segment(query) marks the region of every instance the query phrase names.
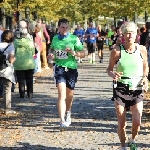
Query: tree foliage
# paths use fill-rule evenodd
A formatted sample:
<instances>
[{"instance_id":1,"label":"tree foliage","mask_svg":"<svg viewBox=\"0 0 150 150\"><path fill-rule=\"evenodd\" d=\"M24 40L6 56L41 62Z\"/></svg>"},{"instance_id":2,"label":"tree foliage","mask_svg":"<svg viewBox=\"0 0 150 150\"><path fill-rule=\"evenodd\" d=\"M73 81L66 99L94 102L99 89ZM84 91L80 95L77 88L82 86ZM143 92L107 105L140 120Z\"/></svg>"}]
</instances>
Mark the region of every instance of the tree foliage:
<instances>
[{"instance_id":1,"label":"tree foliage","mask_svg":"<svg viewBox=\"0 0 150 150\"><path fill-rule=\"evenodd\" d=\"M135 12L139 15L143 15L145 11L150 12L149 3L150 5L150 0L99 0L6 0L2 3L0 3L0 6L6 8L7 12L11 10L14 12L18 10L24 13L25 11L25 7L29 7L30 9L30 13L31 15L33 11L36 11L39 17L46 17L47 20L52 20L56 21L57 19L61 17L65 17L72 21L81 21L87 18L91 17L97 20L98 16L113 17L119 18L124 16L128 16L132 19L135 13ZM17 6L17 2L20 2L18 6L18 9ZM29 16L32 18L32 15Z\"/></svg>"}]
</instances>

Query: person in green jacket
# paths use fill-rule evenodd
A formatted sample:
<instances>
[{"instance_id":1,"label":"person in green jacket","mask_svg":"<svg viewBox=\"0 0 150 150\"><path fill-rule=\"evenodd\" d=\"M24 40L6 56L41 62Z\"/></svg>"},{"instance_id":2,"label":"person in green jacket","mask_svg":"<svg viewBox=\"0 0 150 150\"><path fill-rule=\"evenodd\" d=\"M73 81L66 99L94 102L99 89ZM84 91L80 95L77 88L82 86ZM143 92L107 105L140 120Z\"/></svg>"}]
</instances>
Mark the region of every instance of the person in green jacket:
<instances>
[{"instance_id":1,"label":"person in green jacket","mask_svg":"<svg viewBox=\"0 0 150 150\"><path fill-rule=\"evenodd\" d=\"M17 80L19 85L19 88L20 98L24 98L25 94L25 84L26 82L27 90L27 95L29 99L31 99L33 95L33 76L35 67L36 65L33 56L35 53L35 49L33 41L28 38L27 35L28 32L26 28L20 28L21 37L17 39L15 39L14 44L15 50L15 54L16 60L14 64L14 69L16 73Z\"/></svg>"}]
</instances>

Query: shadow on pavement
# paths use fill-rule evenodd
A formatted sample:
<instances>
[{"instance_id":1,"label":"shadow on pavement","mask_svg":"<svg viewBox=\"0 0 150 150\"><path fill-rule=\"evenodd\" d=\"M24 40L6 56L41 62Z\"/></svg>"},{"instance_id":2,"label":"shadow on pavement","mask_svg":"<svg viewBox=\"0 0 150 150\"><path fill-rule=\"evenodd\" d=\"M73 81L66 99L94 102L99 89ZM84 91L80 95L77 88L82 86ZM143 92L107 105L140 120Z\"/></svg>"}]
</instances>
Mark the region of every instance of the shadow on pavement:
<instances>
[{"instance_id":1,"label":"shadow on pavement","mask_svg":"<svg viewBox=\"0 0 150 150\"><path fill-rule=\"evenodd\" d=\"M23 143L19 142L17 143L18 147L4 147L0 146L0 150L64 150L64 148L56 147L52 147L48 146L50 147L39 145L32 145L28 143ZM71 148L65 148L65 150L74 150ZM78 150L85 150L83 149L75 149Z\"/></svg>"}]
</instances>

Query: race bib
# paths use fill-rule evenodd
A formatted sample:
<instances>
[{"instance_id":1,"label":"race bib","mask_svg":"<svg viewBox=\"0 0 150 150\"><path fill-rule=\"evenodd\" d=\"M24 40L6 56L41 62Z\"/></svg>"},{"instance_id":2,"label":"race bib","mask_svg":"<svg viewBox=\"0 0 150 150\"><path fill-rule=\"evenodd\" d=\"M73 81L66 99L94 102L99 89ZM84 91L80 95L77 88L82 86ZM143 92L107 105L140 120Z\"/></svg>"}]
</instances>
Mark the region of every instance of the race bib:
<instances>
[{"instance_id":1,"label":"race bib","mask_svg":"<svg viewBox=\"0 0 150 150\"><path fill-rule=\"evenodd\" d=\"M102 38L100 37L98 37L98 40L102 40Z\"/></svg>"},{"instance_id":2,"label":"race bib","mask_svg":"<svg viewBox=\"0 0 150 150\"><path fill-rule=\"evenodd\" d=\"M142 85L140 85L140 81L142 80L136 79L132 79L131 83L130 81L129 84L129 90L142 90Z\"/></svg>"},{"instance_id":3,"label":"race bib","mask_svg":"<svg viewBox=\"0 0 150 150\"><path fill-rule=\"evenodd\" d=\"M56 50L55 53L57 59L68 59L68 53L66 51Z\"/></svg>"},{"instance_id":4,"label":"race bib","mask_svg":"<svg viewBox=\"0 0 150 150\"><path fill-rule=\"evenodd\" d=\"M114 37L113 40L116 40L116 37Z\"/></svg>"},{"instance_id":5,"label":"race bib","mask_svg":"<svg viewBox=\"0 0 150 150\"><path fill-rule=\"evenodd\" d=\"M90 39L93 40L95 39L95 36L92 34L90 34Z\"/></svg>"}]
</instances>

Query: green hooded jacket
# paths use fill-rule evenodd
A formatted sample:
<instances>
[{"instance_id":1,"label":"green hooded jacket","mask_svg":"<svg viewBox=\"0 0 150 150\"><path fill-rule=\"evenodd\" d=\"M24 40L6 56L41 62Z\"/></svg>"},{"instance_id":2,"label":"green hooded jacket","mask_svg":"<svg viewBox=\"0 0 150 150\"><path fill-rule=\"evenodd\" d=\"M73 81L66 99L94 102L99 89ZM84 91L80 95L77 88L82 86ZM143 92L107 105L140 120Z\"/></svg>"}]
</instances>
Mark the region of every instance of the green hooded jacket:
<instances>
[{"instance_id":1,"label":"green hooded jacket","mask_svg":"<svg viewBox=\"0 0 150 150\"><path fill-rule=\"evenodd\" d=\"M35 63L33 56L35 53L35 48L33 42L33 41L28 38L23 38L19 39L15 39L14 43L15 51L15 55L16 59L14 63L14 70L24 70L35 69L36 64Z\"/></svg>"}]
</instances>

